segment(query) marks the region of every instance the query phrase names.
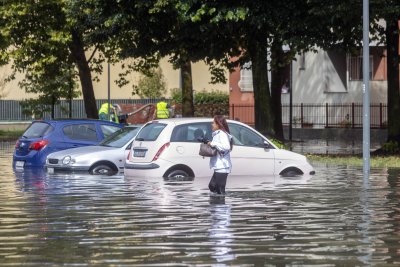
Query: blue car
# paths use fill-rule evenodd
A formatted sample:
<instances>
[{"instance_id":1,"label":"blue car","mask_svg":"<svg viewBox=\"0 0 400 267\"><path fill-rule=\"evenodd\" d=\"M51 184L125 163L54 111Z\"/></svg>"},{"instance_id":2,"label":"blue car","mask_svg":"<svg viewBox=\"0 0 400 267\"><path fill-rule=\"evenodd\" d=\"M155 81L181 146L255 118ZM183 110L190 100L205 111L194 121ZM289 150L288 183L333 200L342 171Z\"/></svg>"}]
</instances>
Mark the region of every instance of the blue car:
<instances>
[{"instance_id":1,"label":"blue car","mask_svg":"<svg viewBox=\"0 0 400 267\"><path fill-rule=\"evenodd\" d=\"M108 121L85 119L62 119L58 120L47 120L33 121L21 137L16 141L15 150L13 156L13 168L36 167L43 167L46 161L47 155L53 152L71 148L97 144L106 137L123 127L124 125Z\"/></svg>"}]
</instances>

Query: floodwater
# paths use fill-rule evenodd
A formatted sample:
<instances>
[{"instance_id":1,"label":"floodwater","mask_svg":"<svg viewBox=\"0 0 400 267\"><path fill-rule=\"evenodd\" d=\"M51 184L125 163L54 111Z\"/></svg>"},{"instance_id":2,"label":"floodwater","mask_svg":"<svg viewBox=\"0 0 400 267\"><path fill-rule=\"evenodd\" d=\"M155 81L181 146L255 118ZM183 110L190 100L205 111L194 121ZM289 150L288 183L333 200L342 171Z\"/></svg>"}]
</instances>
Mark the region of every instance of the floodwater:
<instances>
[{"instance_id":1,"label":"floodwater","mask_svg":"<svg viewBox=\"0 0 400 267\"><path fill-rule=\"evenodd\" d=\"M396 169L372 169L369 180L364 181L361 168L338 166L316 165L316 175L311 177L286 178L276 177L228 177L227 194L224 198L210 195L207 189L208 179L177 180L151 179L126 179L122 176L107 177L83 175L58 175L50 176L40 171L14 173L10 166L13 144L0 143L0 189L0 266L7 266L303 266L400 266L400 171Z\"/></svg>"},{"instance_id":2,"label":"floodwater","mask_svg":"<svg viewBox=\"0 0 400 267\"><path fill-rule=\"evenodd\" d=\"M314 139L315 140L310 140L296 141L288 145L290 150L301 154L305 154L312 153L310 154L342 155L361 155L363 147L362 140L355 140L347 142L336 140ZM370 145L370 152L374 151L382 146L382 143L376 140L371 140Z\"/></svg>"}]
</instances>

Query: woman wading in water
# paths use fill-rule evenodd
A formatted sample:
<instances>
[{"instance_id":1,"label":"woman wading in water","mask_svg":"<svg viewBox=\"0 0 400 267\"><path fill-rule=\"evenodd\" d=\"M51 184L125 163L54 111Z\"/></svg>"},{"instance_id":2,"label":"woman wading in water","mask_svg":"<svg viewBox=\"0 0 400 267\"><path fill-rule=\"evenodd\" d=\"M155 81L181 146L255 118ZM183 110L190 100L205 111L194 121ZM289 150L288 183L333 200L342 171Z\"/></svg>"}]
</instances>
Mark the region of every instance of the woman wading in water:
<instances>
[{"instance_id":1,"label":"woman wading in water","mask_svg":"<svg viewBox=\"0 0 400 267\"><path fill-rule=\"evenodd\" d=\"M219 194L225 194L225 190L227 178L228 175L231 171L232 165L230 157L230 153L233 146L232 137L230 134L229 127L224 116L220 115L216 115L213 120L212 125L212 141L208 142L209 145L217 149L218 153L213 157L210 158L210 167L214 172L212 177L209 183L209 188L211 192Z\"/></svg>"}]
</instances>

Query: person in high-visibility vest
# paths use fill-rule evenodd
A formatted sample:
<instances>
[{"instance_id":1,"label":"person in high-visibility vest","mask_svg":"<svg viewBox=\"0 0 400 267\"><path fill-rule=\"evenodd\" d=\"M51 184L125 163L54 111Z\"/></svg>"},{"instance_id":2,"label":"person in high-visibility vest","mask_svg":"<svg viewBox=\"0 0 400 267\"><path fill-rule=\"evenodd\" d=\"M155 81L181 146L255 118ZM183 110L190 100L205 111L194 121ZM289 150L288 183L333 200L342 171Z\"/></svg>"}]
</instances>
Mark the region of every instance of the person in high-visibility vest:
<instances>
[{"instance_id":1,"label":"person in high-visibility vest","mask_svg":"<svg viewBox=\"0 0 400 267\"><path fill-rule=\"evenodd\" d=\"M170 116L170 106L167 102L166 103L164 98L162 98L162 100L156 104L156 109L155 118L158 119L162 119L169 118Z\"/></svg>"},{"instance_id":2,"label":"person in high-visibility vest","mask_svg":"<svg viewBox=\"0 0 400 267\"><path fill-rule=\"evenodd\" d=\"M107 115L109 111L110 113L110 121L114 121L118 123L119 123L118 117L116 113L115 115L115 110L114 106L108 103L104 103L99 110L99 119L102 120L108 120L108 116Z\"/></svg>"}]
</instances>

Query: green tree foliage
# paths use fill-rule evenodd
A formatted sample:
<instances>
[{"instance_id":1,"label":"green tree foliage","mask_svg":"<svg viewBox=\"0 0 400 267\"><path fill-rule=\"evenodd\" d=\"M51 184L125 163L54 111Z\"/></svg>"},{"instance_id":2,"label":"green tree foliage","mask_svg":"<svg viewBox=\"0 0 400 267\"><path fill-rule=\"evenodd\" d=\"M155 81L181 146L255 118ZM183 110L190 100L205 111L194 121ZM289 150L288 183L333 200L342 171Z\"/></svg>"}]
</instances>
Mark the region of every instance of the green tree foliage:
<instances>
[{"instance_id":1,"label":"green tree foliage","mask_svg":"<svg viewBox=\"0 0 400 267\"><path fill-rule=\"evenodd\" d=\"M226 82L224 72L218 60L214 59L220 59L230 47L227 42L219 42L218 39L222 37L220 29L215 28L215 25L210 24L206 21L193 19L187 12L186 7L190 6L189 1L169 0L144 0L132 2L127 1L121 1L115 4L115 8L102 11L112 18L123 18L118 20L109 20L119 31L112 39L119 48L123 57L131 57L157 55L161 57L168 57L170 61L176 69L181 69L182 79L182 93L183 105L182 103L183 116L193 116L194 112L193 101L193 95L191 63L203 60L210 66L210 70L213 75L211 82ZM136 19L140 15L140 20ZM131 25L135 25L134 29Z\"/></svg>"},{"instance_id":2,"label":"green tree foliage","mask_svg":"<svg viewBox=\"0 0 400 267\"><path fill-rule=\"evenodd\" d=\"M196 117L212 117L217 114L225 115L229 115L229 94L227 93L216 90L208 91L202 90L204 91L196 92L194 95L195 112L194 115ZM178 89L172 89L171 92L172 103L177 104L176 108L176 112L179 113L181 112L182 96L182 91Z\"/></svg>"},{"instance_id":3,"label":"green tree foliage","mask_svg":"<svg viewBox=\"0 0 400 267\"><path fill-rule=\"evenodd\" d=\"M197 104L212 104L229 105L229 94L226 93L221 91L215 90L208 91L204 90L201 91L194 94L194 103ZM182 104L182 91L176 88L171 90L171 96L173 103L180 104Z\"/></svg>"},{"instance_id":4,"label":"green tree foliage","mask_svg":"<svg viewBox=\"0 0 400 267\"><path fill-rule=\"evenodd\" d=\"M195 95L195 104L218 104L225 105L229 104L229 94L226 93L221 91L216 90L208 91L202 90L204 91L196 92Z\"/></svg>"},{"instance_id":5,"label":"green tree foliage","mask_svg":"<svg viewBox=\"0 0 400 267\"><path fill-rule=\"evenodd\" d=\"M138 95L142 98L159 98L165 95L166 91L167 91L165 79L163 74L161 68L154 69L154 68L150 70L149 69L149 73L143 74L142 73L138 83L138 85L133 86L133 94L137 94Z\"/></svg>"},{"instance_id":6,"label":"green tree foliage","mask_svg":"<svg viewBox=\"0 0 400 267\"><path fill-rule=\"evenodd\" d=\"M2 63L11 62L14 71L12 79L17 71L26 74L25 80L20 84L29 92L35 92L41 94L40 100L46 101L72 95L69 92L70 87L59 83L66 79L65 75L72 75L66 80L74 82L79 79L85 104L86 115L90 118L97 118L98 116L92 81L97 78L93 73L102 74L102 64L106 59L111 63L116 61L116 53L112 44L107 42L114 29L107 26L105 19L97 12L99 4L103 1L53 0L42 0L37 1L29 0L25 1L3 1L0 7L0 29L0 59Z\"/></svg>"},{"instance_id":7,"label":"green tree foliage","mask_svg":"<svg viewBox=\"0 0 400 267\"><path fill-rule=\"evenodd\" d=\"M180 104L182 103L182 90L178 88L174 88L170 90L171 98L173 103Z\"/></svg>"},{"instance_id":8,"label":"green tree foliage","mask_svg":"<svg viewBox=\"0 0 400 267\"><path fill-rule=\"evenodd\" d=\"M349 49L360 42L360 3L353 0L345 2L337 0L330 1L318 0L308 0L294 1L290 0L274 1L215 1L211 0L207 1L194 0L189 2L185 1L187 13L191 15L193 20L203 20L222 30L222 35L217 42L228 42L232 45L230 49L225 51L231 59L227 67L243 66L245 62L251 61L252 65L254 97L255 103L255 128L270 136L276 136L281 140L281 135L280 108L280 81L279 73L284 65L288 64L298 52L313 50L317 47L328 48L339 47L343 49ZM274 70L272 84L273 88L269 87L268 71L270 67ZM280 47L285 44L290 46L290 53L283 54Z\"/></svg>"},{"instance_id":9,"label":"green tree foliage","mask_svg":"<svg viewBox=\"0 0 400 267\"><path fill-rule=\"evenodd\" d=\"M43 118L43 114L46 112L51 112L51 118L54 118L54 105L59 103L59 99L73 99L81 94L76 89L76 84L73 82L71 74L72 70L64 69L61 64L59 68L45 68L43 75L36 75L28 76L19 83L24 88L26 92L38 94L38 97L27 99L22 101L22 110L24 114L32 115L35 118ZM55 72L51 72L52 69Z\"/></svg>"},{"instance_id":10,"label":"green tree foliage","mask_svg":"<svg viewBox=\"0 0 400 267\"><path fill-rule=\"evenodd\" d=\"M273 123L274 119L272 109L268 75L269 63L269 50L273 36L279 34L282 27L279 27L278 22L285 27L287 22L281 19L285 17L285 14L289 15L290 11L279 7L283 1L235 1L231 2L215 1L192 1L192 5L186 9L192 16L192 20L204 20L211 24L216 28L223 29L223 33L218 40L230 44L230 49L225 51L231 60L225 62L230 69L236 66L242 66L247 62L251 61L252 65L254 97L255 103L255 127L265 134L274 135ZM279 14L282 10L284 14Z\"/></svg>"},{"instance_id":11,"label":"green tree foliage","mask_svg":"<svg viewBox=\"0 0 400 267\"><path fill-rule=\"evenodd\" d=\"M1 99L7 96L9 92L10 91L6 89L6 75L4 72L0 77L0 99Z\"/></svg>"}]
</instances>

